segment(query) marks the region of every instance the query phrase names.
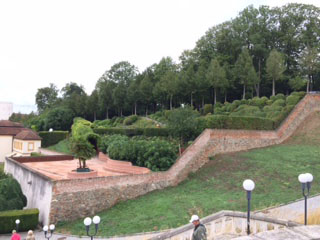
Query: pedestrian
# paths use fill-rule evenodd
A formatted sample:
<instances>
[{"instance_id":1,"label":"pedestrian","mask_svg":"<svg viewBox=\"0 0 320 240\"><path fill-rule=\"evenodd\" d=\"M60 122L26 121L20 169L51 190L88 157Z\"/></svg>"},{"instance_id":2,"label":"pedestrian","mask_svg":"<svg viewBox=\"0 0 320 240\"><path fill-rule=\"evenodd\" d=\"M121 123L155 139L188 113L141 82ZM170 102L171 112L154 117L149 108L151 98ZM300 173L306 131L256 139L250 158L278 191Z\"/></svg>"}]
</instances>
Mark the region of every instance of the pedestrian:
<instances>
[{"instance_id":1,"label":"pedestrian","mask_svg":"<svg viewBox=\"0 0 320 240\"><path fill-rule=\"evenodd\" d=\"M21 236L15 231L17 230L13 230L12 233L11 240L21 240Z\"/></svg>"},{"instance_id":2,"label":"pedestrian","mask_svg":"<svg viewBox=\"0 0 320 240\"><path fill-rule=\"evenodd\" d=\"M207 236L206 229L204 225L200 223L200 220L198 216L193 214L190 220L190 224L191 222L194 226L194 230L192 236L192 240L207 240Z\"/></svg>"},{"instance_id":3,"label":"pedestrian","mask_svg":"<svg viewBox=\"0 0 320 240\"><path fill-rule=\"evenodd\" d=\"M35 238L34 234L32 230L29 230L27 236L26 240L35 240Z\"/></svg>"}]
</instances>

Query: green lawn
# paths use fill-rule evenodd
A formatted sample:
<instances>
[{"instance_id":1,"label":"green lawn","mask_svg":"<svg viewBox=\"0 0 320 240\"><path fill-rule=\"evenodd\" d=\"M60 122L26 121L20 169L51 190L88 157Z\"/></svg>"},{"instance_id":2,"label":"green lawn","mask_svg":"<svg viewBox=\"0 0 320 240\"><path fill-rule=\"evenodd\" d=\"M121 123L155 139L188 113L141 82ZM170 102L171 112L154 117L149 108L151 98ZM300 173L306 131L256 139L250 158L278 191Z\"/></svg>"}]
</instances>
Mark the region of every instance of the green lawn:
<instances>
[{"instance_id":1,"label":"green lawn","mask_svg":"<svg viewBox=\"0 0 320 240\"><path fill-rule=\"evenodd\" d=\"M48 148L48 149L59 152L68 154L72 154L69 146L69 142L68 139L65 139L61 141L56 144L49 147Z\"/></svg>"},{"instance_id":2,"label":"green lawn","mask_svg":"<svg viewBox=\"0 0 320 240\"><path fill-rule=\"evenodd\" d=\"M252 198L252 206L254 210L260 209L301 198L301 188L297 178L300 173L309 172L313 174L315 179L320 179L320 151L319 146L301 145L280 145L272 147L234 154L230 154L216 157L200 170L178 186L159 191L153 192L144 196L118 204L114 207L98 214L102 219L99 235L109 236L159 230L177 227L187 223L191 215L195 213L204 216L223 210L233 210L246 211L246 195L242 187L242 181L249 177L257 183ZM59 224L58 231L84 235L83 219L63 224ZM319 184L313 184L311 194L320 193L320 188Z\"/></svg>"},{"instance_id":3,"label":"green lawn","mask_svg":"<svg viewBox=\"0 0 320 240\"><path fill-rule=\"evenodd\" d=\"M247 203L246 194L242 187L242 183L247 177L255 181L256 187L252 194L252 206L253 210L261 209L298 199L302 197L300 184L298 180L298 174L308 172L312 173L316 183L320 178L320 113L316 121L309 121L309 125L313 125L314 129L303 129L288 142L275 146L237 153L216 156L205 166L182 183L175 187L153 192L139 198L120 203L108 210L99 213L101 220L98 234L102 236L110 236L160 230L177 227L186 224L192 214L197 214L203 217L222 210L231 210L246 211ZM78 235L85 235L85 229L82 218L76 221L58 224L58 231ZM320 184L312 184L311 194L320 193Z\"/></svg>"}]
</instances>

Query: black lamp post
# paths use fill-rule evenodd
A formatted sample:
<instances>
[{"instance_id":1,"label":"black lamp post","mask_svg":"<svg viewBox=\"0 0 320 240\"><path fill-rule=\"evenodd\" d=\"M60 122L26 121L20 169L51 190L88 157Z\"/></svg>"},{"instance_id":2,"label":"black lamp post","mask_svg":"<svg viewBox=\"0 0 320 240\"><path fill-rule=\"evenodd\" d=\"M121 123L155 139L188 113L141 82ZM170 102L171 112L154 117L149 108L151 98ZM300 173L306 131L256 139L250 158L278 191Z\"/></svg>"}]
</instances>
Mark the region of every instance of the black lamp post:
<instances>
[{"instance_id":1,"label":"black lamp post","mask_svg":"<svg viewBox=\"0 0 320 240\"><path fill-rule=\"evenodd\" d=\"M15 221L16 225L16 231L18 234L19 228L20 220L18 219Z\"/></svg>"},{"instance_id":2,"label":"black lamp post","mask_svg":"<svg viewBox=\"0 0 320 240\"><path fill-rule=\"evenodd\" d=\"M86 228L87 236L88 236L93 240L93 237L96 236L98 229L99 224L100 222L100 218L99 216L95 216L95 218L94 216L92 220L90 217L85 218L84 220L84 224ZM95 233L92 235L89 234L90 226L92 222L95 224Z\"/></svg>"},{"instance_id":3,"label":"black lamp post","mask_svg":"<svg viewBox=\"0 0 320 240\"><path fill-rule=\"evenodd\" d=\"M249 236L250 232L250 207L251 193L252 191L255 187L255 185L253 181L249 179L248 179L243 182L243 188L246 190L247 194L248 205L247 212L247 233Z\"/></svg>"},{"instance_id":4,"label":"black lamp post","mask_svg":"<svg viewBox=\"0 0 320 240\"><path fill-rule=\"evenodd\" d=\"M313 178L312 174L308 173L304 173L306 174L300 174L298 178L300 183L301 183L302 187L302 193L304 197L305 201L304 220L304 224L307 225L307 198L309 195L311 187L311 184L313 180ZM307 189L307 192L304 191Z\"/></svg>"},{"instance_id":5,"label":"black lamp post","mask_svg":"<svg viewBox=\"0 0 320 240\"><path fill-rule=\"evenodd\" d=\"M45 238L49 240L52 236L54 232L55 228L55 226L56 225L52 224L48 227L46 224L43 228L43 232L44 231ZM48 231L50 228L50 235L48 235Z\"/></svg>"}]
</instances>

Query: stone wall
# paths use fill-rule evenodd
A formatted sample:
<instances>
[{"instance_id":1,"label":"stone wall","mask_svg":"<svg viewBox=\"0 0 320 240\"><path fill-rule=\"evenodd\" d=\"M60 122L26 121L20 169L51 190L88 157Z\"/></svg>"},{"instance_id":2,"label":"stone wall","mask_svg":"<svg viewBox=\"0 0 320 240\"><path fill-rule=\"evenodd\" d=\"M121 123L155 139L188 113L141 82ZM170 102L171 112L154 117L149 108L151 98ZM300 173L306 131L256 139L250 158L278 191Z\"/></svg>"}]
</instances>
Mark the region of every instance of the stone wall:
<instances>
[{"instance_id":1,"label":"stone wall","mask_svg":"<svg viewBox=\"0 0 320 240\"><path fill-rule=\"evenodd\" d=\"M23 193L27 198L27 204L26 208L38 208L40 212L39 215L39 220L42 224L46 225L48 224L52 193L52 184L51 180L47 177L43 175L12 159L6 157L5 166L5 172L10 174L18 181L21 186Z\"/></svg>"},{"instance_id":2,"label":"stone wall","mask_svg":"<svg viewBox=\"0 0 320 240\"><path fill-rule=\"evenodd\" d=\"M207 239L216 239L217 236L228 234L236 237L237 236L246 235L247 224L246 213L231 211L223 211L216 213L201 219L201 223L205 225L207 230ZM288 227L298 226L299 224L293 222L281 220L258 216L259 215L252 214L250 218L250 230L252 234L272 230ZM167 239L182 240L191 240L194 227L192 224L188 224L168 232L153 237L149 240L163 240Z\"/></svg>"},{"instance_id":3,"label":"stone wall","mask_svg":"<svg viewBox=\"0 0 320 240\"><path fill-rule=\"evenodd\" d=\"M120 201L134 198L154 190L176 185L185 179L189 173L197 170L208 161L208 157L223 153L245 150L278 144L286 140L309 115L320 110L320 94L308 94L297 105L292 112L276 131L256 131L234 130L214 130L206 129L183 154L179 157L174 165L167 172L152 173L137 175L118 176L71 180L63 180L53 182L53 190L50 215L51 222L65 220L72 220L77 218L95 214L100 211L111 207Z\"/></svg>"}]
</instances>

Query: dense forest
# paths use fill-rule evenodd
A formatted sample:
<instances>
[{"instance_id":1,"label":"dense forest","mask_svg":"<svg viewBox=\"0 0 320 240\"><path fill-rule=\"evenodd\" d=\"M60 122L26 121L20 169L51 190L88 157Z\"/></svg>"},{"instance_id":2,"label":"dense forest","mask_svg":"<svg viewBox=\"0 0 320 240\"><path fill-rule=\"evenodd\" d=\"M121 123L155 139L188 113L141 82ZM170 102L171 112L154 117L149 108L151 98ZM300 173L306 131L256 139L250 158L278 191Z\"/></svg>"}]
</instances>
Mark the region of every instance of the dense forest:
<instances>
[{"instance_id":1,"label":"dense forest","mask_svg":"<svg viewBox=\"0 0 320 240\"><path fill-rule=\"evenodd\" d=\"M60 90L61 98L57 87L53 84L47 87L38 89L36 99L39 115L32 118L31 125L35 125L37 130L46 130L51 127L58 129L68 129L74 117L82 117L91 121L119 116L135 114L146 114L165 109L171 109L186 104L201 110L205 104L213 104L240 99L265 96L269 97L278 93L288 94L293 91L314 91L320 89L320 66L319 62L320 42L320 9L312 5L298 4L289 4L282 7L271 8L267 6L254 7L249 5L233 19L212 27L197 41L193 49L183 51L177 63L169 57L163 57L159 63L153 64L141 72L131 63L124 61L115 64L103 73L96 83L95 90L88 96L83 87L74 82L70 82Z\"/></svg>"}]
</instances>

